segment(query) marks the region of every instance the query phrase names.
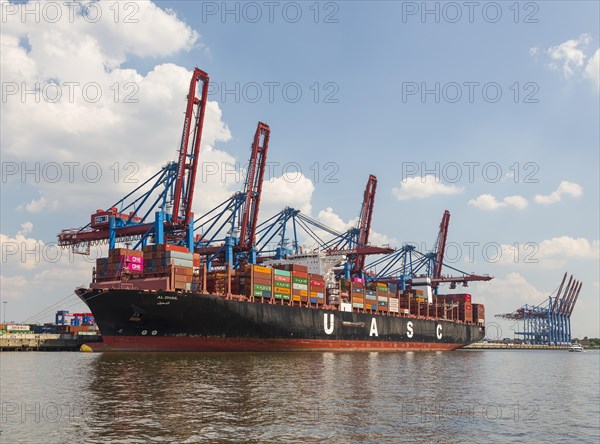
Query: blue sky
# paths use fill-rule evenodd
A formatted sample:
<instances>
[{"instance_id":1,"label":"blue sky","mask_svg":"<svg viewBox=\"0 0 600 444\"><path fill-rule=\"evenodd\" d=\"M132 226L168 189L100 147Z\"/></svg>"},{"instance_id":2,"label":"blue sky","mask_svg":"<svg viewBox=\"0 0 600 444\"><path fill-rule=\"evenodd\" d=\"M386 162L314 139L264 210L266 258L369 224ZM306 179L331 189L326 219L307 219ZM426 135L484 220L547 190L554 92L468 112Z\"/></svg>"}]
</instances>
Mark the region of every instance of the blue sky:
<instances>
[{"instance_id":1,"label":"blue sky","mask_svg":"<svg viewBox=\"0 0 600 444\"><path fill-rule=\"evenodd\" d=\"M3 82L98 81L107 97L109 84L131 81L139 84L139 104L77 102L40 105L8 95L2 103L2 162L98 162L106 173L114 162L138 161L140 178L173 156L179 135L185 86L195 65L211 75L214 130L209 130L206 161L245 163L257 120L267 122L272 130L269 161L298 163L305 178L297 183L274 181L264 212L274 211L289 197L290 203L342 228L358 215L361 195L370 172L379 178L374 224L375 239L397 245L403 242L424 242L431 248L444 208L452 212L449 240L463 246L463 255L454 265L464 270L495 275L493 284L474 284L470 290L488 304L488 315L508 311L546 296L556 288L566 270L585 283L574 314L575 334L599 336L598 216L599 116L598 73L599 7L597 2L520 2L516 24L514 2L480 2L470 23L468 7L458 1L462 19L450 24L456 10L444 3L428 2L427 7L440 9L439 24L433 15L421 16L422 2L368 2L276 3L272 23L266 3L227 3L240 14L221 15L224 3L185 1L122 9L116 24L108 3L99 2L103 13L99 23L50 23L42 11L38 21L7 14L7 3L1 3L9 26L3 26ZM12 177L2 182L2 232L4 242L52 242L59 229L86 223L90 213L126 191L128 184L52 183ZM76 279L69 279L62 264L29 264L30 258L3 256L2 298L9 302L9 319L20 320L60 299L85 278L87 264L71 260ZM505 259L492 263L483 259L483 245L539 245L534 264ZM209 182L197 188L198 213L238 188L238 184ZM478 242L472 263L467 257L465 242ZM420 95L422 88L433 90L438 82L440 94ZM66 273L63 279L43 280L60 270ZM239 93L219 94L224 87L233 91L239 83ZM250 24L258 6L263 18ZM409 176L406 169L417 165L419 171ZM458 164L462 178L452 181ZM282 169L275 165L274 175L281 179ZM298 101L291 100L298 89L303 93ZM495 90L503 94L498 101L492 100ZM473 180L468 180L469 165L473 165ZM124 22L128 12L137 23ZM269 84L273 85L273 100L269 101ZM469 85L473 85L473 101L469 101ZM292 24L297 9L303 16ZM492 24L497 9L503 16ZM499 170L499 181L488 180ZM454 102L458 86L463 96ZM262 98L253 100L259 86Z\"/></svg>"}]
</instances>

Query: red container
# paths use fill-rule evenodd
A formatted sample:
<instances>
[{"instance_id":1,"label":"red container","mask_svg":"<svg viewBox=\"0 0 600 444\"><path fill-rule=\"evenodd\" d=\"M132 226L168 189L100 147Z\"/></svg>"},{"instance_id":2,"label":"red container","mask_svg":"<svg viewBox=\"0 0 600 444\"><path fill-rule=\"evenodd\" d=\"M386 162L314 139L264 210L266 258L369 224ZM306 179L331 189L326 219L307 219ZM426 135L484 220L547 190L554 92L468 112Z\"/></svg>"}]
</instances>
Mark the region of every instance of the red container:
<instances>
[{"instance_id":1,"label":"red container","mask_svg":"<svg viewBox=\"0 0 600 444\"><path fill-rule=\"evenodd\" d=\"M310 285L313 286L320 287L324 287L325 285L326 284L322 281L310 280Z\"/></svg>"},{"instance_id":2,"label":"red container","mask_svg":"<svg viewBox=\"0 0 600 444\"><path fill-rule=\"evenodd\" d=\"M293 277L308 278L308 273L304 272L294 271L293 273Z\"/></svg>"}]
</instances>

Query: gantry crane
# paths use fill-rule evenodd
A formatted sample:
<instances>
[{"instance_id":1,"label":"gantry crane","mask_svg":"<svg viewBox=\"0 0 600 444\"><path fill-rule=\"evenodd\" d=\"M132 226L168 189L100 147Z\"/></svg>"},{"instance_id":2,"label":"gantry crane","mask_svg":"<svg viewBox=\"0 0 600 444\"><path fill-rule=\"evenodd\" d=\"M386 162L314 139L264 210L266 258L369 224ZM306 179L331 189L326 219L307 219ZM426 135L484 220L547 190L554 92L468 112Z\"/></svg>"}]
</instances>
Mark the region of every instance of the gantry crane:
<instances>
[{"instance_id":1,"label":"gantry crane","mask_svg":"<svg viewBox=\"0 0 600 444\"><path fill-rule=\"evenodd\" d=\"M267 158L270 135L270 128L266 123L258 122L251 148L251 154L243 191L236 193L213 209L207 212L196 221L195 231L202 231L196 236L195 245L195 252L204 256L209 269L215 266L226 266L230 268L236 268L244 262L251 263L256 263L256 253L255 242L264 176Z\"/></svg>"},{"instance_id":2,"label":"gantry crane","mask_svg":"<svg viewBox=\"0 0 600 444\"><path fill-rule=\"evenodd\" d=\"M76 252L89 254L90 244L107 243L112 250L117 242L138 241L138 244L145 244L150 237L158 244L176 240L193 251L193 214L192 207L206 105L207 101L209 80L208 74L196 67L191 78L181 140L177 162L170 162L159 171L123 198L119 200L105 210L99 209L91 217L90 223L81 228L62 230L58 235L58 245L63 246L71 246ZM154 212L154 221L149 219Z\"/></svg>"},{"instance_id":3,"label":"gantry crane","mask_svg":"<svg viewBox=\"0 0 600 444\"><path fill-rule=\"evenodd\" d=\"M373 213L377 183L377 179L374 175L370 175L365 189L357 226L349 228L346 232L339 232L312 218L303 214L298 210L288 207L264 222L259 227L257 244L262 258L282 259L287 255L299 254L300 250L298 239L298 230L300 229L311 239L316 243L318 249L330 256L346 256L343 274L348 278L352 276L363 276L364 270L365 256L371 254L386 254L392 252L392 248L373 246L369 245L369 237ZM280 238L276 247L272 249L271 242L276 238ZM286 237L291 232L291 240ZM288 228L288 222L291 222L291 229Z\"/></svg>"},{"instance_id":4,"label":"gantry crane","mask_svg":"<svg viewBox=\"0 0 600 444\"><path fill-rule=\"evenodd\" d=\"M471 281L488 281L494 278L487 275L479 275L465 272L443 263L448 233L450 217L450 212L445 209L440 225L434 251L427 253L419 252L414 245L406 244L390 254L379 258L367 265L368 279L373 280L399 283L402 289L413 284L413 279L425 280L436 292L439 285L443 283L449 283L451 288L455 288L460 283L466 287ZM459 274L457 275L442 275L443 266Z\"/></svg>"},{"instance_id":5,"label":"gantry crane","mask_svg":"<svg viewBox=\"0 0 600 444\"><path fill-rule=\"evenodd\" d=\"M514 333L521 336L527 341L538 344L571 344L571 315L582 288L582 283L573 279L572 274L565 288L567 273L565 273L555 297L549 296L547 300L537 305L526 304L513 312L495 315L500 318L517 321L523 323L523 330Z\"/></svg>"}]
</instances>

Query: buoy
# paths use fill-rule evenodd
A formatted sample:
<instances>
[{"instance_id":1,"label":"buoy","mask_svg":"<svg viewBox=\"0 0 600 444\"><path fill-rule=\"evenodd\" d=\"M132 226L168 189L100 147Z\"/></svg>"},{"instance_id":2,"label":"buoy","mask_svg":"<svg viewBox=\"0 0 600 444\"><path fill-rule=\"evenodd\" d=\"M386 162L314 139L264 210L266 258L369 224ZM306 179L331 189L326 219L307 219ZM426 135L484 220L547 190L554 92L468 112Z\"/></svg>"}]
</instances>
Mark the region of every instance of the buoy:
<instances>
[{"instance_id":1,"label":"buoy","mask_svg":"<svg viewBox=\"0 0 600 444\"><path fill-rule=\"evenodd\" d=\"M82 344L80 348L80 352L92 352L94 351L90 346L86 344Z\"/></svg>"}]
</instances>

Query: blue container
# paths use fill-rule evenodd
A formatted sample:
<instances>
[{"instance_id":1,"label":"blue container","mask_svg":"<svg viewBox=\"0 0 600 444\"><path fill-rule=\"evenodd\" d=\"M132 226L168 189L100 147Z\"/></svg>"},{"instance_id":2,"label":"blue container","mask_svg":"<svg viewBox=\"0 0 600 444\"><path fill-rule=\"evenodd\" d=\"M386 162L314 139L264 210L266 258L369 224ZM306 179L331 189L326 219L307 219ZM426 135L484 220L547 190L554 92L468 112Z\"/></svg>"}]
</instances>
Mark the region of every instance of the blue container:
<instances>
[{"instance_id":1,"label":"blue container","mask_svg":"<svg viewBox=\"0 0 600 444\"><path fill-rule=\"evenodd\" d=\"M310 300L311 303L317 303L317 298L315 298L311 297Z\"/></svg>"},{"instance_id":2,"label":"blue container","mask_svg":"<svg viewBox=\"0 0 600 444\"><path fill-rule=\"evenodd\" d=\"M263 291L262 294L263 296L261 297L268 299L272 298L271 297L271 292L269 291Z\"/></svg>"}]
</instances>

